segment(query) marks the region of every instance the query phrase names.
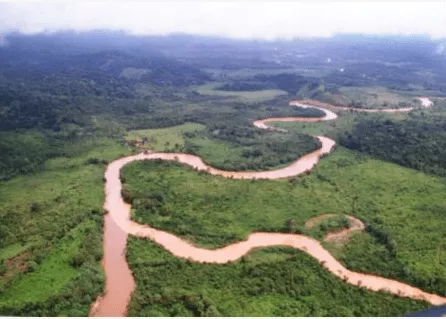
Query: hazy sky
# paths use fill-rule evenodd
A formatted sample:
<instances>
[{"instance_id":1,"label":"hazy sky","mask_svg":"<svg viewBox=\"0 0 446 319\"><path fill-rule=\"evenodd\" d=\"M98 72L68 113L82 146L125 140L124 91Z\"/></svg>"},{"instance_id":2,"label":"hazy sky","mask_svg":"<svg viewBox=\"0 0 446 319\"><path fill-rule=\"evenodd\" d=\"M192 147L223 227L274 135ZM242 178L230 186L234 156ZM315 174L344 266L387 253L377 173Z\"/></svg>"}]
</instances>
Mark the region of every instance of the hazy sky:
<instances>
[{"instance_id":1,"label":"hazy sky","mask_svg":"<svg viewBox=\"0 0 446 319\"><path fill-rule=\"evenodd\" d=\"M242 3L214 2L210 3L162 2L129 3L111 2L104 3L56 1L55 2L0 3L0 32L17 30L28 33L65 29L86 30L102 28L124 30L139 34L165 34L177 32L206 35L218 35L239 38L259 38L270 39L279 37L284 38L299 36L329 36L335 33L400 34L425 34L435 38L446 37L446 3L406 2L336 2L326 3L320 2L286 3L269 2L263 3L250 2Z\"/></svg>"}]
</instances>

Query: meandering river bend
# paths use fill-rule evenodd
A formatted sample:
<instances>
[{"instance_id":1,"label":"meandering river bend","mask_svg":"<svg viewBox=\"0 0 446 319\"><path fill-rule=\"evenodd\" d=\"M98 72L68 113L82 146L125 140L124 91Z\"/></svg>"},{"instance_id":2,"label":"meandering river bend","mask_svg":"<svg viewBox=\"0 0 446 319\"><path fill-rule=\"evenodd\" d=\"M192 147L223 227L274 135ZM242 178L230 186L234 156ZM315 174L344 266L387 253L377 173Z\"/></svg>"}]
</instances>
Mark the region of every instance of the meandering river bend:
<instances>
[{"instance_id":1,"label":"meandering river bend","mask_svg":"<svg viewBox=\"0 0 446 319\"><path fill-rule=\"evenodd\" d=\"M315 136L323 143L321 148L298 159L286 167L275 170L260 172L233 172L220 170L209 166L198 156L180 153L143 153L119 159L109 164L105 173L105 198L104 209L109 212L105 215L104 234L104 252L103 265L106 275L106 287L104 296L99 297L91 307L90 316L124 316L133 291L135 286L134 280L125 258L125 248L128 235L147 238L155 242L177 257L189 259L196 262L204 262L221 264L237 260L255 248L277 246L289 246L303 251L319 261L321 265L333 274L351 285L361 286L373 291L383 291L404 297L427 301L435 305L446 304L446 297L428 293L404 283L382 277L350 271L343 266L316 240L306 236L294 234L256 232L251 234L246 241L239 242L217 249L206 249L197 247L170 233L153 228L148 225L141 225L129 219L131 206L123 201L121 194L122 185L119 177L121 168L127 164L136 161L158 159L183 163L199 170L205 170L214 175L238 179L276 179L296 176L312 169L318 162L321 156L329 153L335 145L335 141L323 136ZM257 128L284 131L267 126L268 122L287 121L311 122L333 120L337 119L337 114L327 109L339 110L352 109L343 107L338 107L315 101L291 101L289 105L318 108L324 112L326 116L319 118L301 118L297 117L279 118L270 118L252 122ZM375 110L353 109L357 111L374 112L396 112L409 111L414 108ZM428 98L422 97L420 101L425 108L433 104ZM345 231L354 231L358 229L353 227Z\"/></svg>"}]
</instances>

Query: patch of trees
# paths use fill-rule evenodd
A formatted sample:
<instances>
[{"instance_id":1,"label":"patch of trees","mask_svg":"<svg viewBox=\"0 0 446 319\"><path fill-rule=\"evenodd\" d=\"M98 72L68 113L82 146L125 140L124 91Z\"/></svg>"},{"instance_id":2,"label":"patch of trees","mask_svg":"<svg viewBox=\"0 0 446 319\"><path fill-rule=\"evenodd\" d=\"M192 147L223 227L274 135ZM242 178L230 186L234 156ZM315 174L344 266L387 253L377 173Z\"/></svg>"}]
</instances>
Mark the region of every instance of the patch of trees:
<instances>
[{"instance_id":1,"label":"patch of trees","mask_svg":"<svg viewBox=\"0 0 446 319\"><path fill-rule=\"evenodd\" d=\"M46 160L51 156L47 141L42 134L34 134L30 133L26 136L21 134L10 134L0 133L0 180L4 180L16 175L32 173L41 167Z\"/></svg>"},{"instance_id":2,"label":"patch of trees","mask_svg":"<svg viewBox=\"0 0 446 319\"><path fill-rule=\"evenodd\" d=\"M401 281L426 291L442 295L446 294L446 280L444 277L444 271L438 268L432 271L431 267L429 271L425 270L420 273L412 269L412 265L406 262L402 262L398 257L398 248L395 241L380 225L373 223L366 226L366 234L356 234L351 237L348 244L344 248L344 254L340 259L347 268L356 271L374 274Z\"/></svg>"},{"instance_id":3,"label":"patch of trees","mask_svg":"<svg viewBox=\"0 0 446 319\"><path fill-rule=\"evenodd\" d=\"M316 261L304 253L288 248L270 248L242 257L240 261L223 265L189 262L170 256L162 248L143 240L131 238L128 251L128 259L137 284L129 308L129 316L196 316L200 315L241 316L348 316L401 316L416 310L428 307L427 303L381 293L371 292L365 289L349 285L331 274ZM259 297L262 304L261 313L258 307Z\"/></svg>"},{"instance_id":4,"label":"patch of trees","mask_svg":"<svg viewBox=\"0 0 446 319\"><path fill-rule=\"evenodd\" d=\"M101 164L106 165L108 164L108 161L106 160L95 158L89 158L86 163L87 164L97 165Z\"/></svg>"},{"instance_id":5,"label":"patch of trees","mask_svg":"<svg viewBox=\"0 0 446 319\"><path fill-rule=\"evenodd\" d=\"M58 132L42 130L23 130L25 131L5 132L0 132L0 181L9 179L18 175L24 175L34 173L41 170L47 160L56 157L73 157L88 151L95 147L95 142L96 138L88 136L82 136L82 131L68 131L66 130ZM88 158L85 163L88 164L107 164L106 160L94 158Z\"/></svg>"},{"instance_id":6,"label":"patch of trees","mask_svg":"<svg viewBox=\"0 0 446 319\"><path fill-rule=\"evenodd\" d=\"M446 118L439 116L422 114L414 115L409 119L400 121L379 119L363 119L355 125L352 131L344 135L341 140L341 144L353 150L367 153L381 159L393 162L408 167L430 173L446 176Z\"/></svg>"},{"instance_id":7,"label":"patch of trees","mask_svg":"<svg viewBox=\"0 0 446 319\"><path fill-rule=\"evenodd\" d=\"M350 227L350 223L348 218L343 214L331 216L323 220L310 231L313 236L319 239L322 239L324 235L329 234L327 233L337 232Z\"/></svg>"}]
</instances>

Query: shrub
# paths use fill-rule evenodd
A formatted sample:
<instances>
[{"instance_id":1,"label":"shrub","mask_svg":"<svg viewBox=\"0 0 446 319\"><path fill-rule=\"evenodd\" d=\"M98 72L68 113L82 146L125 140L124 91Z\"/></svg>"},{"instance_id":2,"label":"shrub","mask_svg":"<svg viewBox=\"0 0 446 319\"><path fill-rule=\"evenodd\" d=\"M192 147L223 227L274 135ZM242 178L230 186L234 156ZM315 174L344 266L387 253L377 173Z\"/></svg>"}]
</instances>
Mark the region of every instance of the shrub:
<instances>
[{"instance_id":1,"label":"shrub","mask_svg":"<svg viewBox=\"0 0 446 319\"><path fill-rule=\"evenodd\" d=\"M35 203L32 203L30 208L31 212L39 212L41 208L39 204L34 202Z\"/></svg>"},{"instance_id":2,"label":"shrub","mask_svg":"<svg viewBox=\"0 0 446 319\"><path fill-rule=\"evenodd\" d=\"M124 187L123 188L121 191L121 194L123 198L123 200L127 203L132 204L133 200L135 199L135 195L129 191L129 190Z\"/></svg>"},{"instance_id":3,"label":"shrub","mask_svg":"<svg viewBox=\"0 0 446 319\"><path fill-rule=\"evenodd\" d=\"M100 160L96 158L90 158L87 160L87 164L99 164L100 162Z\"/></svg>"},{"instance_id":4,"label":"shrub","mask_svg":"<svg viewBox=\"0 0 446 319\"><path fill-rule=\"evenodd\" d=\"M293 219L288 219L285 224L285 231L289 233L293 233L295 229L296 225L296 221Z\"/></svg>"},{"instance_id":5,"label":"shrub","mask_svg":"<svg viewBox=\"0 0 446 319\"><path fill-rule=\"evenodd\" d=\"M72 265L70 266L76 267L76 268L81 266L85 263L87 258L86 257L84 253L80 251L81 252L77 252L72 258L70 263Z\"/></svg>"},{"instance_id":6,"label":"shrub","mask_svg":"<svg viewBox=\"0 0 446 319\"><path fill-rule=\"evenodd\" d=\"M6 265L2 262L4 261L1 261L0 264L0 276L4 275L6 273L7 269Z\"/></svg>"},{"instance_id":7,"label":"shrub","mask_svg":"<svg viewBox=\"0 0 446 319\"><path fill-rule=\"evenodd\" d=\"M38 266L38 265L35 261L31 261L28 263L27 270L29 272L35 272L37 270Z\"/></svg>"}]
</instances>

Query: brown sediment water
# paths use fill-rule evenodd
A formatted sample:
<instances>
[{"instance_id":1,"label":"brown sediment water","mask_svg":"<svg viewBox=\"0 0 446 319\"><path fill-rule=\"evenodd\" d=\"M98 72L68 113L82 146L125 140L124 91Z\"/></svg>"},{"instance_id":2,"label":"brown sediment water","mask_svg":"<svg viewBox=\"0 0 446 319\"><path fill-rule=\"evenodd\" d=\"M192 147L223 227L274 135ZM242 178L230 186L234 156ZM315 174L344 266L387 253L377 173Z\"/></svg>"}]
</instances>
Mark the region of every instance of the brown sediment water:
<instances>
[{"instance_id":1,"label":"brown sediment water","mask_svg":"<svg viewBox=\"0 0 446 319\"><path fill-rule=\"evenodd\" d=\"M89 316L107 317L114 316L125 316L127 305L130 300L131 295L135 287L134 279L126 261L125 255L127 238L128 234L119 226L115 222L108 212L104 217L104 255L102 264L107 277L105 291L105 295L98 298L91 308Z\"/></svg>"},{"instance_id":2,"label":"brown sediment water","mask_svg":"<svg viewBox=\"0 0 446 319\"><path fill-rule=\"evenodd\" d=\"M277 170L258 172L233 172L220 170L205 164L201 158L194 155L179 153L143 153L119 159L109 164L105 173L105 198L104 209L109 212L105 217L103 266L106 274L106 288L105 295L100 297L92 306L90 316L125 316L127 305L135 286L133 278L125 259L125 249L127 234L138 237L149 238L177 257L188 259L197 262L204 262L221 264L237 260L254 248L276 246L289 246L303 251L319 261L321 265L334 275L353 285L364 287L372 291L383 291L404 297L427 301L435 305L446 304L446 298L425 292L419 289L397 281L376 276L354 272L347 269L338 262L317 240L303 235L276 233L252 233L246 241L235 243L219 249L206 249L197 247L168 232L152 228L148 225L142 225L130 220L130 212L131 206L123 201L121 194L122 185L120 179L120 171L122 167L129 163L136 161L158 159L183 163L199 170L204 170L214 175L219 175L227 178L244 179L276 179L296 176L311 170L317 163L322 155L328 154L336 143L332 140L323 136L316 136L323 143L321 148L298 159L286 167ZM332 120L338 117L335 113L318 107L326 113L325 117L312 119L302 118L273 118L256 121L252 124L263 129L273 129L265 123L280 121L313 121ZM297 101L291 101L290 105L314 107ZM356 227L363 228L363 223L355 219Z\"/></svg>"}]
</instances>

